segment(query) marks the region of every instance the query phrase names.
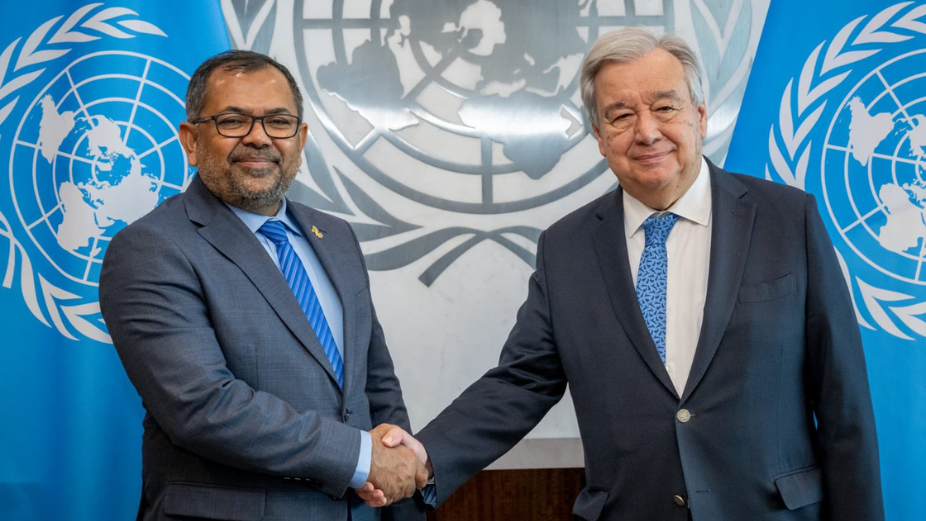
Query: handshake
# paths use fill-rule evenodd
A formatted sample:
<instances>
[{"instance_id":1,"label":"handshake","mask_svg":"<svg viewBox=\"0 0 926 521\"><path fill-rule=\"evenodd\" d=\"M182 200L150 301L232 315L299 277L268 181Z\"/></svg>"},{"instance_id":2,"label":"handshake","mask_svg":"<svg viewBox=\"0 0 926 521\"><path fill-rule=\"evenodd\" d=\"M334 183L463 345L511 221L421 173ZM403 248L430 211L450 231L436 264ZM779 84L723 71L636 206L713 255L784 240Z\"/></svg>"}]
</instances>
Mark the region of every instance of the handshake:
<instances>
[{"instance_id":1,"label":"handshake","mask_svg":"<svg viewBox=\"0 0 926 521\"><path fill-rule=\"evenodd\" d=\"M357 494L371 507L383 507L397 501L414 495L415 491L424 488L433 473L428 455L423 445L399 427L387 424L382 424L370 431L372 439L372 458L368 480L362 488L356 489Z\"/></svg>"}]
</instances>

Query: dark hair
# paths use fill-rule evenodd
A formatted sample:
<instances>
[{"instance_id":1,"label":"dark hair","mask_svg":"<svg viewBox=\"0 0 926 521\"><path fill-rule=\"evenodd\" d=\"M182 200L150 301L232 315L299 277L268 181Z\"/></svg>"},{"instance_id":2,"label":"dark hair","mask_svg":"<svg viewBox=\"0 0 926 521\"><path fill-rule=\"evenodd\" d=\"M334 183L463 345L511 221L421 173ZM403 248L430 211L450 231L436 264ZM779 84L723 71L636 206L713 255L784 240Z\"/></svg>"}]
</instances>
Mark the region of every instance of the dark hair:
<instances>
[{"instance_id":1,"label":"dark hair","mask_svg":"<svg viewBox=\"0 0 926 521\"><path fill-rule=\"evenodd\" d=\"M256 71L271 66L280 71L289 83L295 101L298 117L303 118L303 98L295 79L286 67L268 56L248 50L229 50L216 55L203 62L196 70L190 80L186 95L186 116L188 121L202 117L200 113L205 103L208 79L216 69L229 73L246 73Z\"/></svg>"}]
</instances>

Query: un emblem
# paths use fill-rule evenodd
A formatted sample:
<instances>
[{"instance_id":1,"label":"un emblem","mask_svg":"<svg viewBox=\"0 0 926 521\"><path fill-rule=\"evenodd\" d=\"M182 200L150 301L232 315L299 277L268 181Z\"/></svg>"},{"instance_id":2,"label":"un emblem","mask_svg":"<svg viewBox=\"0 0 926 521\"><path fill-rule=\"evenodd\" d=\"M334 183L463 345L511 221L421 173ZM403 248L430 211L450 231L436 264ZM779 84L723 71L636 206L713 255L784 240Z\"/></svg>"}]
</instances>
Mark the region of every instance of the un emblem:
<instances>
[{"instance_id":1,"label":"un emblem","mask_svg":"<svg viewBox=\"0 0 926 521\"><path fill-rule=\"evenodd\" d=\"M174 66L159 59L134 52L116 51L88 53L65 62L59 58L77 49L79 43L99 38L93 29L111 36L116 28L106 25L106 19L134 12L113 8L93 12L101 4L90 4L63 20L61 16L42 25L27 40L33 44L66 43L70 48L64 50L58 45L47 49L22 47L15 70L10 62L0 63L0 78L31 62L40 68L9 79L0 89L20 89L1 122L3 153L8 153L10 202L18 223L12 223L0 212L0 221L9 240L10 253L4 285L9 288L15 271L20 273L22 294L33 315L46 324L75 340L75 333L100 341L109 342L100 314L96 288L105 248L115 233L155 207L162 200L181 191L193 173L179 144L174 122L184 117L183 94L189 77ZM163 37L161 30L136 18L120 26ZM28 84L44 85L32 92L31 103L14 113L15 104L29 94ZM91 20L83 25L77 25L84 17ZM118 31L130 39L135 35ZM16 41L7 50L16 49Z\"/></svg>"},{"instance_id":2,"label":"un emblem","mask_svg":"<svg viewBox=\"0 0 926 521\"><path fill-rule=\"evenodd\" d=\"M926 90L926 82L918 71L926 70L926 51L915 51L894 58L874 68L855 85L840 106L830 126L823 151L823 185L825 198L834 223L847 244L872 267L901 281L919 285L926 284L926 242L926 124L926 102L920 94Z\"/></svg>"},{"instance_id":3,"label":"un emblem","mask_svg":"<svg viewBox=\"0 0 926 521\"><path fill-rule=\"evenodd\" d=\"M789 83L782 98L779 126L772 128L769 142L771 163L766 176L803 189L821 192L840 261L852 294L859 323L867 328L880 328L897 337L911 339L908 331L926 337L926 323L920 317L926 310L926 99L922 96L926 83L921 71L926 70L926 51L921 50L926 28L919 20L925 9L911 4L896 4L870 17L860 18L843 27L828 45L821 43L806 60L801 76ZM819 180L813 175L819 156Z\"/></svg>"},{"instance_id":4,"label":"un emblem","mask_svg":"<svg viewBox=\"0 0 926 521\"><path fill-rule=\"evenodd\" d=\"M562 215L614 187L616 181L599 153L579 96L579 73L586 50L598 36L623 25L637 25L684 34L699 50L709 67L705 91L720 93L708 102L709 110L736 113L739 100L730 94L744 87L745 73L759 31L751 27L753 16L751 2L622 1L596 2L485 0L395 0L387 3L294 1L291 16L276 15L271 45L261 49L264 20L270 19L268 3L226 8L225 17L235 46L269 51L284 60L289 49L294 50L290 64L300 75L310 110L307 119L318 144L310 144L306 155L308 170L290 192L290 197L348 218L364 245L370 270L398 269L439 250L444 253L431 257L419 279L427 286L469 249L484 241L492 241L533 265L534 247L541 230ZM724 148L733 119L712 121L705 149L708 154ZM740 28L711 33L709 27Z\"/></svg>"},{"instance_id":5,"label":"un emblem","mask_svg":"<svg viewBox=\"0 0 926 521\"><path fill-rule=\"evenodd\" d=\"M179 145L173 121L162 113L166 107L175 112L184 109L184 102L174 93L189 79L181 71L162 61L136 53L108 52L84 56L67 65L39 94L27 110L14 137L10 165L13 201L20 221L35 246L61 274L76 282L95 287L105 246L117 231L150 211L162 200L181 191L190 173L185 154ZM31 179L21 174L32 170Z\"/></svg>"}]
</instances>

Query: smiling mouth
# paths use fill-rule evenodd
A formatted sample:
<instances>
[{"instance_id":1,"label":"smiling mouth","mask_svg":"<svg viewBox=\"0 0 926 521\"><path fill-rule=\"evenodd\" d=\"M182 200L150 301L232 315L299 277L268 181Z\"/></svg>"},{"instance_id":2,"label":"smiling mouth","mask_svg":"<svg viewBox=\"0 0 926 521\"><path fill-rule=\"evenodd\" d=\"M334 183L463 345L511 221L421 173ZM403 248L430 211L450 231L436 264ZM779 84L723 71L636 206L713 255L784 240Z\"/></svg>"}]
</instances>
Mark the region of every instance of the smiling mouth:
<instances>
[{"instance_id":1,"label":"smiling mouth","mask_svg":"<svg viewBox=\"0 0 926 521\"><path fill-rule=\"evenodd\" d=\"M256 165L258 166L274 164L277 162L270 159L260 158L249 158L245 159L242 159L234 161L239 164L252 165Z\"/></svg>"},{"instance_id":2,"label":"smiling mouth","mask_svg":"<svg viewBox=\"0 0 926 521\"><path fill-rule=\"evenodd\" d=\"M275 159L260 157L243 157L245 158L235 159L233 163L244 167L250 169L258 170L270 168L278 163Z\"/></svg>"},{"instance_id":3,"label":"smiling mouth","mask_svg":"<svg viewBox=\"0 0 926 521\"><path fill-rule=\"evenodd\" d=\"M638 162L645 163L651 163L658 162L669 156L672 152L671 150L663 152L647 154L635 157L634 160Z\"/></svg>"}]
</instances>

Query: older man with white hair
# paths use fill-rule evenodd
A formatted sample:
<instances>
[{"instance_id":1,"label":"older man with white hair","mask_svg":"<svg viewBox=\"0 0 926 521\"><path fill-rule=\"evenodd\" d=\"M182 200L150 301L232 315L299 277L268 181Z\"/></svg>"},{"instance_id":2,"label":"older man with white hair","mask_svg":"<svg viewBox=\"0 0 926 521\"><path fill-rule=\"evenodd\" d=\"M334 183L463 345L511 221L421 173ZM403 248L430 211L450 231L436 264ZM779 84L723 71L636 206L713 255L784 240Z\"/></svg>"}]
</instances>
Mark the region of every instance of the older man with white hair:
<instances>
[{"instance_id":1,"label":"older man with white hair","mask_svg":"<svg viewBox=\"0 0 926 521\"><path fill-rule=\"evenodd\" d=\"M579 519L685 521L882 520L883 515L876 434L861 340L847 288L812 195L783 185L720 170L701 155L708 123L699 65L691 49L678 37L629 28L604 35L592 47L583 65L581 90L600 149L621 186L553 224L539 239L536 271L529 281L529 294L501 354L499 366L484 375L416 436L420 443L396 428L383 441L411 446L430 470L437 504L526 435L570 387L585 450L587 485L575 502L574 512ZM368 489L364 497L375 505L378 496Z\"/></svg>"}]
</instances>

